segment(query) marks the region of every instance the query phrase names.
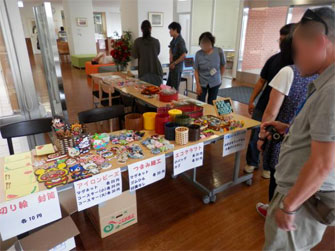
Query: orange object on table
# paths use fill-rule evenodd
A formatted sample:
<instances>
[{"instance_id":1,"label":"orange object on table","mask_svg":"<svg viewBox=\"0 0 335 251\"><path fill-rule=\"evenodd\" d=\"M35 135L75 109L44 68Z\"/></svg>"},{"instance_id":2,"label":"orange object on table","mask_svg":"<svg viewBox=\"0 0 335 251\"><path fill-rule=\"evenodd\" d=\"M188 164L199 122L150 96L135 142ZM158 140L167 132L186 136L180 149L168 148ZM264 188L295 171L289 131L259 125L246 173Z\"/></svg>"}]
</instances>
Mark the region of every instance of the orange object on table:
<instances>
[{"instance_id":1,"label":"orange object on table","mask_svg":"<svg viewBox=\"0 0 335 251\"><path fill-rule=\"evenodd\" d=\"M85 63L85 71L87 76L87 80L88 84L91 84L92 80L92 77L91 79L90 74L98 73L98 68L102 66L111 66L115 65L115 63L109 64L92 64L91 61L89 61Z\"/></svg>"}]
</instances>

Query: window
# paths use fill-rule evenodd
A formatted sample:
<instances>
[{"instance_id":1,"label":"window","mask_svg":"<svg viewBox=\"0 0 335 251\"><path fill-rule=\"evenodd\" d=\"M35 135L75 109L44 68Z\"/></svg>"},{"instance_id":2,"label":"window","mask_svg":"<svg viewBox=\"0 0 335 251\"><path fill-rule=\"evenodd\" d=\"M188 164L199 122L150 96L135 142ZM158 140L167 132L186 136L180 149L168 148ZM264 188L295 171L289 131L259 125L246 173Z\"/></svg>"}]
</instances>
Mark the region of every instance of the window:
<instances>
[{"instance_id":1,"label":"window","mask_svg":"<svg viewBox=\"0 0 335 251\"><path fill-rule=\"evenodd\" d=\"M97 34L104 35L102 36L106 37L106 28L105 13L101 12L94 12L93 17L94 15L94 21L95 33Z\"/></svg>"}]
</instances>

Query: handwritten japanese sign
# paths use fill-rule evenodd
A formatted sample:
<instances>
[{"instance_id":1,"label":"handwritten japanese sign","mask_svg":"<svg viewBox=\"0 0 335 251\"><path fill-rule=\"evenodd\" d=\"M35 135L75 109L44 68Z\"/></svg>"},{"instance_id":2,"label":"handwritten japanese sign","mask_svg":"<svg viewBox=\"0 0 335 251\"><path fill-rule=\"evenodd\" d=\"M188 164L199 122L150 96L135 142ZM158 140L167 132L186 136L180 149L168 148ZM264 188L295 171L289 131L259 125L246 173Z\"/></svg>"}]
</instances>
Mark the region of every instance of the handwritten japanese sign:
<instances>
[{"instance_id":1,"label":"handwritten japanese sign","mask_svg":"<svg viewBox=\"0 0 335 251\"><path fill-rule=\"evenodd\" d=\"M78 211L81 211L90 207L91 207L118 196L122 194L122 181L121 172L120 168L105 172L86 179L75 182L74 185L77 203Z\"/></svg>"},{"instance_id":2,"label":"handwritten japanese sign","mask_svg":"<svg viewBox=\"0 0 335 251\"><path fill-rule=\"evenodd\" d=\"M173 154L174 156L174 175L177 175L186 171L203 165L203 155L204 147L203 143L199 143L199 144L194 145L177 150L175 150Z\"/></svg>"},{"instance_id":3,"label":"handwritten japanese sign","mask_svg":"<svg viewBox=\"0 0 335 251\"><path fill-rule=\"evenodd\" d=\"M166 166L165 155L159 155L161 156L156 156L152 158L135 163L128 166L129 179L130 189L131 192L160 180L165 177L166 170Z\"/></svg>"},{"instance_id":4,"label":"handwritten japanese sign","mask_svg":"<svg viewBox=\"0 0 335 251\"><path fill-rule=\"evenodd\" d=\"M244 149L246 145L246 130L242 130L231 134L228 134L224 136L223 147L223 157L224 157L233 153L239 152L240 151Z\"/></svg>"},{"instance_id":5,"label":"handwritten japanese sign","mask_svg":"<svg viewBox=\"0 0 335 251\"><path fill-rule=\"evenodd\" d=\"M6 240L13 237L51 222L61 218L61 212L59 202L58 194L56 188L51 189L43 191L29 195L24 197L0 204L0 231L2 240Z\"/></svg>"}]
</instances>

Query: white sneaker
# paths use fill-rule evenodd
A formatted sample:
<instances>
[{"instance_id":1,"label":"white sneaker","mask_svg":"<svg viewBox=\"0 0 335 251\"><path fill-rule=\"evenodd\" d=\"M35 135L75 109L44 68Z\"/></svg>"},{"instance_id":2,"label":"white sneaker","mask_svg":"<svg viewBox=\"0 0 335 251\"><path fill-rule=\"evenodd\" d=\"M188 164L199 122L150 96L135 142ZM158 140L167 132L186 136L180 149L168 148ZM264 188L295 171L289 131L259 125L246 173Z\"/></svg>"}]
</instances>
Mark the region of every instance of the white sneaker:
<instances>
[{"instance_id":1,"label":"white sneaker","mask_svg":"<svg viewBox=\"0 0 335 251\"><path fill-rule=\"evenodd\" d=\"M264 170L263 169L262 176L264 179L270 179L271 173L270 171Z\"/></svg>"},{"instance_id":2,"label":"white sneaker","mask_svg":"<svg viewBox=\"0 0 335 251\"><path fill-rule=\"evenodd\" d=\"M253 173L256 168L257 170L257 167L255 166L251 166L247 165L244 167L244 171L247 173Z\"/></svg>"},{"instance_id":3,"label":"white sneaker","mask_svg":"<svg viewBox=\"0 0 335 251\"><path fill-rule=\"evenodd\" d=\"M269 205L267 204L261 203L257 203L256 206L256 211L264 218L266 218L267 214L267 212Z\"/></svg>"}]
</instances>

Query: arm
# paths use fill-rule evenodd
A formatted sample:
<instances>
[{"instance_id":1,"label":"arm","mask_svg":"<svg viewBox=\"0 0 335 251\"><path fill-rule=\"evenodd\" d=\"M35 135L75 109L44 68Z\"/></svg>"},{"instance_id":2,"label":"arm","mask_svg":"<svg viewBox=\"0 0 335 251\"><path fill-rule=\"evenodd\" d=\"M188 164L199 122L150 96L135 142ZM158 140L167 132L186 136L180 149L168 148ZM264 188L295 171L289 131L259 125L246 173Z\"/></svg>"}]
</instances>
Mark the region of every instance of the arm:
<instances>
[{"instance_id":1,"label":"arm","mask_svg":"<svg viewBox=\"0 0 335 251\"><path fill-rule=\"evenodd\" d=\"M270 96L269 102L263 115L262 119L262 123L275 120L277 117L285 97L285 95L275 89L272 89ZM264 141L258 140L257 144L258 150L262 151L262 147L264 143ZM268 135L261 131L260 134L260 138L264 138Z\"/></svg>"},{"instance_id":2,"label":"arm","mask_svg":"<svg viewBox=\"0 0 335 251\"><path fill-rule=\"evenodd\" d=\"M260 77L255 86L252 93L251 98L250 96L248 111L250 115L252 114L254 107L254 102L256 98L262 90L266 81L264 78Z\"/></svg>"},{"instance_id":3,"label":"arm","mask_svg":"<svg viewBox=\"0 0 335 251\"><path fill-rule=\"evenodd\" d=\"M170 65L173 61L173 56L171 48L169 51L170 63Z\"/></svg>"},{"instance_id":4,"label":"arm","mask_svg":"<svg viewBox=\"0 0 335 251\"><path fill-rule=\"evenodd\" d=\"M199 73L197 69L195 69L194 74L196 82L197 89L197 93L199 96L202 92L202 89L200 83L199 77Z\"/></svg>"},{"instance_id":5,"label":"arm","mask_svg":"<svg viewBox=\"0 0 335 251\"><path fill-rule=\"evenodd\" d=\"M285 211L292 212L296 210L308 199L315 193L317 192L330 172L335 166L335 142L322 142L313 140L311 146L311 154L308 160L304 165L301 171L295 184L291 189L288 194L283 201ZM295 215L290 215L286 214L281 210L277 210L276 215L276 219L278 226L282 229L286 231L290 231L295 229L294 221L295 219Z\"/></svg>"},{"instance_id":6,"label":"arm","mask_svg":"<svg viewBox=\"0 0 335 251\"><path fill-rule=\"evenodd\" d=\"M138 57L137 43L135 39L135 41L131 52L131 56L135 59L139 58Z\"/></svg>"}]
</instances>

